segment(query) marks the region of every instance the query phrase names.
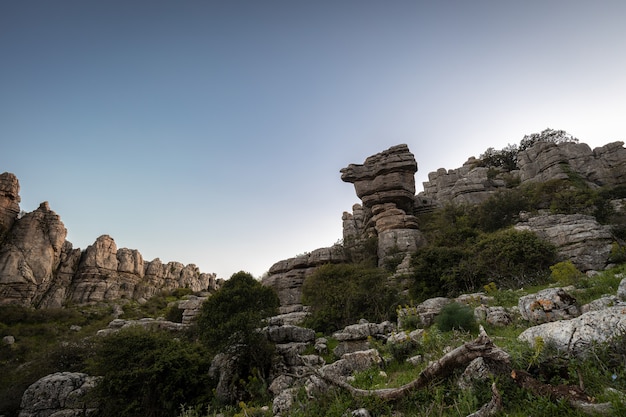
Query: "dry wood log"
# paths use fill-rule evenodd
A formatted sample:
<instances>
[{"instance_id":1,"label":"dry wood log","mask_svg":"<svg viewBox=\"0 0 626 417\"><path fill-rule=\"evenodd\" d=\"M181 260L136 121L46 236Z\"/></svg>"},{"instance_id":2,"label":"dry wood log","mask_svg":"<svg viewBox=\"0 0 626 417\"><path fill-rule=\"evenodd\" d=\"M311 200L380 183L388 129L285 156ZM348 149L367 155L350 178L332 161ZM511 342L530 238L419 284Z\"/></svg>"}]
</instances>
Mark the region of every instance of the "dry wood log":
<instances>
[{"instance_id":1,"label":"dry wood log","mask_svg":"<svg viewBox=\"0 0 626 417\"><path fill-rule=\"evenodd\" d=\"M573 407L587 413L594 414L611 414L612 408L610 403L594 403L594 399L588 396L581 387L570 385L555 385L545 384L531 376L528 372L521 370L512 370L511 377L516 383L519 386L530 391L537 396L547 397L553 401L557 401L564 400Z\"/></svg>"},{"instance_id":2,"label":"dry wood log","mask_svg":"<svg viewBox=\"0 0 626 417\"><path fill-rule=\"evenodd\" d=\"M396 400L402 398L411 392L425 387L434 380L443 378L451 374L456 369L466 366L473 360L480 357L500 366L506 370L510 370L510 358L509 354L494 344L481 325L479 335L475 340L466 343L444 355L439 360L432 362L412 381L400 387L370 390L356 388L333 374L321 372L312 368L311 369L318 377L346 390L356 397L361 396L374 396L384 400ZM611 414L611 403L594 404L592 399L588 397L580 387L574 386L554 386L542 383L534 378L526 371L516 370L511 372L511 376L520 387L527 389L539 396L546 396L552 400L566 400L573 407L588 413ZM492 387L492 399L479 410L467 417L484 417L493 415L502 409L501 397L494 383Z\"/></svg>"},{"instance_id":3,"label":"dry wood log","mask_svg":"<svg viewBox=\"0 0 626 417\"><path fill-rule=\"evenodd\" d=\"M468 417L485 417L492 416L499 412L502 408L502 399L494 381L491 386L492 394L492 398L490 402L486 404L477 411L467 416Z\"/></svg>"},{"instance_id":4,"label":"dry wood log","mask_svg":"<svg viewBox=\"0 0 626 417\"><path fill-rule=\"evenodd\" d=\"M479 336L474 340L466 343L460 346L446 354L438 360L429 364L419 375L416 379L400 387L370 390L356 388L332 374L327 374L316 371L316 374L323 379L337 386L344 388L354 396L374 396L386 400L394 400L399 399L411 392L427 386L430 382L447 376L455 370L468 364L477 357L481 357L499 363L509 364L510 357L505 351L494 345L492 341L481 326Z\"/></svg>"}]
</instances>

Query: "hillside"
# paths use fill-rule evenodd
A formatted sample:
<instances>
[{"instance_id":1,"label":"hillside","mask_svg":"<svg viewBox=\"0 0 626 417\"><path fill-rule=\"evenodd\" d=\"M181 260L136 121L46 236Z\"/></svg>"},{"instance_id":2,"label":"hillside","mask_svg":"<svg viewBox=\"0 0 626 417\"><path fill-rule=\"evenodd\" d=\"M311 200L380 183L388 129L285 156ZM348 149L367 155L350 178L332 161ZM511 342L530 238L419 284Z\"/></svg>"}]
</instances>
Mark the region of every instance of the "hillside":
<instances>
[{"instance_id":1,"label":"hillside","mask_svg":"<svg viewBox=\"0 0 626 417\"><path fill-rule=\"evenodd\" d=\"M275 263L261 283L243 271L207 292L204 283L198 288L158 284L125 270L130 260L104 236L80 256L79 269L91 266L93 288L102 288L109 279L113 288L130 291L122 297L67 298L77 293L76 274L58 284L63 257L43 274L46 279L26 284L22 267L21 281L4 278L2 289L11 301L0 303L0 362L0 414L26 416L75 415L130 416L424 416L544 416L621 415L626 413L626 345L625 212L626 151L620 142L592 150L562 131L545 130L503 150L489 149L460 168L432 172L422 194L415 195L416 160L406 145L398 145L341 170L341 180L351 183L362 202L343 214L344 238L335 245ZM44 204L36 212L18 217L8 186L3 188L5 259L26 259L32 271L35 259L54 259L63 252L65 234L58 217ZM35 256L25 242L43 236L50 240L50 250ZM27 303L14 303L17 294L27 294ZM67 300L59 304L47 304L46 300ZM3 174L4 185L14 180ZM64 296L51 297L54 288Z\"/></svg>"}]
</instances>

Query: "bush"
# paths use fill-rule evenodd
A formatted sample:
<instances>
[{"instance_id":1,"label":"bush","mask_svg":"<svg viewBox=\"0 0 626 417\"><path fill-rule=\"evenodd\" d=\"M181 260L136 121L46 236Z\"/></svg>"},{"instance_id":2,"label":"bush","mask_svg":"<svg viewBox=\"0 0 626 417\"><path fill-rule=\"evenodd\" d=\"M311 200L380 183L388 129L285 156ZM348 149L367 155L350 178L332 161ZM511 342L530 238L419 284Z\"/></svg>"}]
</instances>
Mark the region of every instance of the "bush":
<instances>
[{"instance_id":1,"label":"bush","mask_svg":"<svg viewBox=\"0 0 626 417\"><path fill-rule=\"evenodd\" d=\"M197 319L197 329L201 339L213 354L224 351L227 346L243 342L260 326L263 319L278 314L278 309L280 302L274 290L263 285L246 272L239 272L232 275L216 293L209 297L202 307Z\"/></svg>"},{"instance_id":2,"label":"bush","mask_svg":"<svg viewBox=\"0 0 626 417\"><path fill-rule=\"evenodd\" d=\"M355 323L362 318L375 322L392 319L399 301L399 292L388 279L384 271L377 268L370 268L352 264L328 264L318 268L312 275L306 278L303 287L303 303L309 306L311 314L306 320L306 325L320 332L329 333Z\"/></svg>"},{"instance_id":3,"label":"bush","mask_svg":"<svg viewBox=\"0 0 626 417\"><path fill-rule=\"evenodd\" d=\"M461 330L473 332L477 331L478 327L472 310L469 306L454 302L443 307L440 313L435 319L435 323L440 330L445 332L453 330Z\"/></svg>"},{"instance_id":4,"label":"bush","mask_svg":"<svg viewBox=\"0 0 626 417\"><path fill-rule=\"evenodd\" d=\"M220 397L220 401L255 400L253 392L260 392L253 387L264 384L269 374L274 347L258 329L263 327L263 319L278 314L279 300L274 290L263 285L246 272L237 272L226 283L204 303L197 319L197 331L201 341L212 354L224 353L233 359L232 379L233 383L229 388L228 398Z\"/></svg>"},{"instance_id":5,"label":"bush","mask_svg":"<svg viewBox=\"0 0 626 417\"><path fill-rule=\"evenodd\" d=\"M492 281L500 288L505 287L516 288L530 284L536 284L546 277L549 266L553 264L556 258L556 250L554 246L538 237L530 231L518 231L514 229L508 229L484 236L475 247L475 254L472 258L480 275L484 277L484 283Z\"/></svg>"},{"instance_id":6,"label":"bush","mask_svg":"<svg viewBox=\"0 0 626 417\"><path fill-rule=\"evenodd\" d=\"M550 275L553 280L561 285L569 285L573 284L585 275L576 268L576 267L570 260L564 261L551 266L550 267L551 274Z\"/></svg>"},{"instance_id":7,"label":"bush","mask_svg":"<svg viewBox=\"0 0 626 417\"><path fill-rule=\"evenodd\" d=\"M100 339L95 348L93 357L89 362L88 373L104 377L95 390L96 398L100 400L101 406L100 415L104 417L149 416L155 417L166 416L176 416L181 404L194 405L207 402L210 394L208 374L210 362L207 352L200 344L188 342L180 338L176 338L168 333L147 330L137 326L126 329Z\"/></svg>"}]
</instances>

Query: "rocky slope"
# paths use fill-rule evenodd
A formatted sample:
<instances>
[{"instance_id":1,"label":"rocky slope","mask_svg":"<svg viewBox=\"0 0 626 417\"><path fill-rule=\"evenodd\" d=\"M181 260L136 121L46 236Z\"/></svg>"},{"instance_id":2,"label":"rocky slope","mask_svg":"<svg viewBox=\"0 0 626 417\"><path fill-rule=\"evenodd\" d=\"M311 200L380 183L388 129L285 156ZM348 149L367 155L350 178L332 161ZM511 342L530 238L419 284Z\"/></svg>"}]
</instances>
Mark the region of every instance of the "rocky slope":
<instances>
[{"instance_id":1,"label":"rocky slope","mask_svg":"<svg viewBox=\"0 0 626 417\"><path fill-rule=\"evenodd\" d=\"M312 253L333 253L332 257L306 256L280 261L272 266L263 282L278 291L284 312L301 309L301 287L305 277L311 274L323 263L354 261L353 254L363 250L370 242L375 241L378 265L382 266L391 256L404 258L396 272L406 272L410 253L426 244L416 216L421 212L449 203L478 205L498 191L509 187L513 178L520 184L568 178L575 174L593 189L603 186L617 187L626 185L626 150L623 142L615 142L592 150L588 145L570 142L555 143L538 142L517 155L517 170L507 171L481 166L480 160L472 157L460 168L448 170L442 168L429 174L429 180L423 184L425 190L415 195L415 177L417 162L407 145L397 145L367 158L363 164L352 164L340 170L342 181L354 184L357 197L361 198L361 204L355 204L350 212L343 212L343 243L330 248L322 248ZM572 261L581 271L600 270L606 266L615 239L609 226L601 225L591 216L577 215L554 215L541 212L538 217L525 216L516 228L533 231L556 246L562 259ZM614 207L623 211L621 202L615 201Z\"/></svg>"},{"instance_id":2,"label":"rocky slope","mask_svg":"<svg viewBox=\"0 0 626 417\"><path fill-rule=\"evenodd\" d=\"M47 202L42 203L35 211L19 216L19 183L14 174L2 173L0 180L0 304L13 304L45 308L61 307L67 303L85 304L109 300L129 299L136 300L146 299L162 291L172 290L178 288L189 288L195 291L214 290L218 283L215 274L201 273L195 264L186 265L176 262L162 263L158 258L146 263L138 251L124 248L118 249L113 239L106 235L101 236L85 250L75 249L66 239L67 231L58 214L51 210Z\"/></svg>"}]
</instances>

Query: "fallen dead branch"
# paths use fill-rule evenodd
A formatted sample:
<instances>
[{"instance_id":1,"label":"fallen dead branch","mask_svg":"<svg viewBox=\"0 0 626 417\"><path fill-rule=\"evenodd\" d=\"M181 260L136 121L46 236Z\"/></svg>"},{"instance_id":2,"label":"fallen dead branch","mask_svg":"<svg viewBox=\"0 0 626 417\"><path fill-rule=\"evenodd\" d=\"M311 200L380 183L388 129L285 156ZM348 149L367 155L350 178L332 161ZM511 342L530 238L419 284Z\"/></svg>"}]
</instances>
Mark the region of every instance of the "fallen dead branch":
<instances>
[{"instance_id":1,"label":"fallen dead branch","mask_svg":"<svg viewBox=\"0 0 626 417\"><path fill-rule=\"evenodd\" d=\"M333 374L312 369L317 376L330 383L346 390L354 397L373 396L388 401L400 399L414 391L427 387L430 382L447 377L457 369L464 367L476 358L481 357L500 368L502 373L506 373L511 370L509 354L494 344L481 325L479 335L475 340L466 343L449 352L436 361L432 362L412 381L400 387L369 390L354 387L344 380ZM554 386L540 382L524 371L517 370L511 372L511 376L518 386L530 390L534 395L547 397L554 401L566 400L572 407L588 413L611 414L611 403L595 404L592 398L588 397L580 387L574 386ZM502 398L494 383L492 387L492 400L468 417L484 417L496 414L502 407Z\"/></svg>"},{"instance_id":2,"label":"fallen dead branch","mask_svg":"<svg viewBox=\"0 0 626 417\"><path fill-rule=\"evenodd\" d=\"M473 360L480 357L499 363L509 364L509 356L506 352L494 345L489 337L481 326L479 336L474 340L466 343L460 346L446 354L438 360L429 364L419 375L416 379L400 387L370 390L356 388L334 375L316 372L319 377L335 385L343 388L350 392L353 396L374 396L384 400L394 400L402 398L411 392L425 387L434 380L444 378L449 375L455 370L467 365Z\"/></svg>"}]
</instances>

